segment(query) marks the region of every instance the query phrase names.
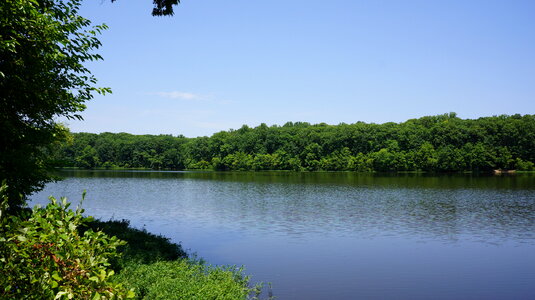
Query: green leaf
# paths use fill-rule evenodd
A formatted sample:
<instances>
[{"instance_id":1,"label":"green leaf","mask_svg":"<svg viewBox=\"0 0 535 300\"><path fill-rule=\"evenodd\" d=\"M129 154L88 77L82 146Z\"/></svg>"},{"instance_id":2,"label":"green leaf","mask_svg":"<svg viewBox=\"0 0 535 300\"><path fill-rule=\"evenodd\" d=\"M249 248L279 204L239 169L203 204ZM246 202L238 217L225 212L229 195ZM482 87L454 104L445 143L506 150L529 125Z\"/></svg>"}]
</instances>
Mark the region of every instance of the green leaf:
<instances>
[{"instance_id":1,"label":"green leaf","mask_svg":"<svg viewBox=\"0 0 535 300\"><path fill-rule=\"evenodd\" d=\"M132 289L128 291L126 297L127 298L134 298L135 296L135 294L133 290Z\"/></svg>"},{"instance_id":2,"label":"green leaf","mask_svg":"<svg viewBox=\"0 0 535 300\"><path fill-rule=\"evenodd\" d=\"M101 270L99 275L98 275L100 280L103 281L105 280L107 275L105 270Z\"/></svg>"},{"instance_id":3,"label":"green leaf","mask_svg":"<svg viewBox=\"0 0 535 300\"><path fill-rule=\"evenodd\" d=\"M92 299L93 300L99 300L101 297L101 295L97 292L96 292Z\"/></svg>"},{"instance_id":4,"label":"green leaf","mask_svg":"<svg viewBox=\"0 0 535 300\"><path fill-rule=\"evenodd\" d=\"M57 272L54 272L51 277L56 280L59 281L63 280L62 279Z\"/></svg>"}]
</instances>

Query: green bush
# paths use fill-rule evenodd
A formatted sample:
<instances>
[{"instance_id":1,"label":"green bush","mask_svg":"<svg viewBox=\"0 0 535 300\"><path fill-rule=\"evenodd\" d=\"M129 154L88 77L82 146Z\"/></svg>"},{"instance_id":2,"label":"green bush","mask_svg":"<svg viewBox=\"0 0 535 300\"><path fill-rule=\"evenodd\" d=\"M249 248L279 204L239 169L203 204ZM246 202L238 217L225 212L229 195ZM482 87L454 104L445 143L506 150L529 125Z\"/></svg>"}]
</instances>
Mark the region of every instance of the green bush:
<instances>
[{"instance_id":1,"label":"green bush","mask_svg":"<svg viewBox=\"0 0 535 300\"><path fill-rule=\"evenodd\" d=\"M531 171L535 170L535 168L533 162L529 161L523 161L522 159L518 158L516 160L516 164L515 164L517 169L523 171Z\"/></svg>"},{"instance_id":2,"label":"green bush","mask_svg":"<svg viewBox=\"0 0 535 300\"><path fill-rule=\"evenodd\" d=\"M64 197L59 201L51 197L51 202L44 208L35 207L28 216L5 216L7 197L3 197L0 214L0 299L117 299L132 298L134 294L133 290L128 290L121 285L113 282L114 271L109 269L108 259L117 256L116 248L125 243L114 237L110 237L102 232L87 230L81 236L77 229L85 220L81 215L84 210L78 209L74 211L69 209L69 204ZM0 192L4 192L6 186L2 186Z\"/></svg>"}]
</instances>

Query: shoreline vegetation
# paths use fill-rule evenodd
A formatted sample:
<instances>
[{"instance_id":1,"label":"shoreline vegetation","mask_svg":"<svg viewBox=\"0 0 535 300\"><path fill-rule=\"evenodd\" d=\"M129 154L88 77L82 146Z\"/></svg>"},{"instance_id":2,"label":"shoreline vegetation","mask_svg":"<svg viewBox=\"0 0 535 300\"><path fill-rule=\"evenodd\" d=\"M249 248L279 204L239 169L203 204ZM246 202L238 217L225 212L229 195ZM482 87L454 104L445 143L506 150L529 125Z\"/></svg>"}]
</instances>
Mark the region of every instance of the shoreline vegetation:
<instances>
[{"instance_id":1,"label":"shoreline vegetation","mask_svg":"<svg viewBox=\"0 0 535 300\"><path fill-rule=\"evenodd\" d=\"M117 248L120 256L110 261L110 266L117 275L116 282L135 291L135 299L257 299L261 291L261 283L250 287L250 278L243 274L243 267L227 266L212 266L202 259L197 259L195 255L188 255L179 244L172 243L168 238L150 233L145 230L131 227L128 220L110 220L106 221L91 219L83 230L101 231L110 236L114 236L127 243Z\"/></svg>"},{"instance_id":2,"label":"shoreline vegetation","mask_svg":"<svg viewBox=\"0 0 535 300\"><path fill-rule=\"evenodd\" d=\"M32 209L26 209L16 216L5 216L7 199L4 195L0 208L0 248L2 256L0 260L0 298L19 299L139 299L258 299L262 288L261 283L251 287L249 277L243 274L243 269L232 266L210 266L204 261L186 253L179 244L171 243L168 238L131 227L128 220L114 220L104 221L82 216L83 210L79 208L75 210L69 209L70 204L64 197L59 201L51 197L48 205L43 208L37 206ZM0 192L6 189L3 185Z\"/></svg>"},{"instance_id":3,"label":"shoreline vegetation","mask_svg":"<svg viewBox=\"0 0 535 300\"><path fill-rule=\"evenodd\" d=\"M484 175L486 174L503 175L526 174L535 173L535 168L528 170L490 169L489 170L477 171L466 170L462 171L438 172L418 170L404 171L360 171L362 172L349 170L339 171L335 171L317 170L313 171L301 170L228 170L202 169L183 169L179 170L166 168L161 169L141 168L110 167L107 168L103 167L88 168L78 167L56 167L55 171L67 171L71 170L76 171L124 171L157 172L224 172L228 171L245 172L313 172L342 173L346 172L370 174L370 173L387 174L480 174Z\"/></svg>"},{"instance_id":4,"label":"shoreline vegetation","mask_svg":"<svg viewBox=\"0 0 535 300\"><path fill-rule=\"evenodd\" d=\"M434 116L428 116L399 123L392 122L381 124L359 122L351 124L328 125L324 123L312 125L305 122L288 122L282 126L261 124L253 129L245 125L237 130L221 131L209 137L187 138L183 136L161 135L136 135L125 133L72 133L69 141L59 145L51 155L55 167L93 169L195 170L248 171L286 170L291 171L348 171L371 172L474 172L491 173L495 170L535 171L535 115L505 115L472 119L460 119L453 113Z\"/></svg>"}]
</instances>

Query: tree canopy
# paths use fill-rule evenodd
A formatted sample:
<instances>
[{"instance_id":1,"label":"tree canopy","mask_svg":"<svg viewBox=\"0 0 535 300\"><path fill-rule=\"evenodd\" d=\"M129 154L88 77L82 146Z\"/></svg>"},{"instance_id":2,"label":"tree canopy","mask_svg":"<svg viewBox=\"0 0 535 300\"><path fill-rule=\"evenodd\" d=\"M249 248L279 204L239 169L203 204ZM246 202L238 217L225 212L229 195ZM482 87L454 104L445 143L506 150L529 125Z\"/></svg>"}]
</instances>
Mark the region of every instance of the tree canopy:
<instances>
[{"instance_id":1,"label":"tree canopy","mask_svg":"<svg viewBox=\"0 0 535 300\"><path fill-rule=\"evenodd\" d=\"M109 89L95 87L97 80L84 65L85 62L103 59L100 55L92 52L101 45L96 36L107 26L103 25L92 26L90 21L78 15L81 0L0 0L0 125L3 131L0 137L0 180L6 182L9 187L8 195L12 206L21 205L24 201L20 199L41 188L44 184L52 179L46 169L49 165L48 156L54 143L66 137L66 129L54 119L59 117L82 119L78 113L85 109L84 103L92 98L95 93L107 93Z\"/></svg>"},{"instance_id":2,"label":"tree canopy","mask_svg":"<svg viewBox=\"0 0 535 300\"><path fill-rule=\"evenodd\" d=\"M58 165L85 168L116 167L164 169L266 170L389 171L428 171L437 172L488 171L494 169L510 169L531 170L535 161L535 115L522 115L486 117L473 120L459 118L452 113L435 116L429 116L398 123L373 124L360 122L353 124L328 125L323 123L314 125L304 122L289 122L282 126L262 124L254 128L245 125L238 130L222 131L208 137L189 138L166 135L140 135L105 133L100 134L78 133L73 135L72 143L66 143L54 154Z\"/></svg>"}]
</instances>

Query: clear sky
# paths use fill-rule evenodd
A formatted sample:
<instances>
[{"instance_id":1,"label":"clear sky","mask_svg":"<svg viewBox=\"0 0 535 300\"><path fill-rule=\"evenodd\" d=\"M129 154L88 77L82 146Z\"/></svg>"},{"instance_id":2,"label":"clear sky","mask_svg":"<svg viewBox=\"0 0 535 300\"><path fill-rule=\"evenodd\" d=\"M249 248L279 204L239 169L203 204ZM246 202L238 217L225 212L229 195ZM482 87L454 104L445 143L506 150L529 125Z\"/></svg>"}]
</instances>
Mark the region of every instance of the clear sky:
<instances>
[{"instance_id":1,"label":"clear sky","mask_svg":"<svg viewBox=\"0 0 535 300\"><path fill-rule=\"evenodd\" d=\"M68 121L73 132L127 132L137 134L182 134L189 137L208 135L222 130L237 129L243 125L256 126L261 123L282 125L288 121L335 124L361 121L379 123L391 121L398 122L427 115L457 112L460 118L469 118L505 114L535 114L535 1L493 0L423 1L291 0L260 1L252 0L184 0L177 6L173 17L151 17L152 0L86 0L80 14L96 23L105 23L110 27L101 37L104 60L90 65L101 86L112 87L113 95L97 96L87 104L83 122Z\"/></svg>"}]
</instances>

